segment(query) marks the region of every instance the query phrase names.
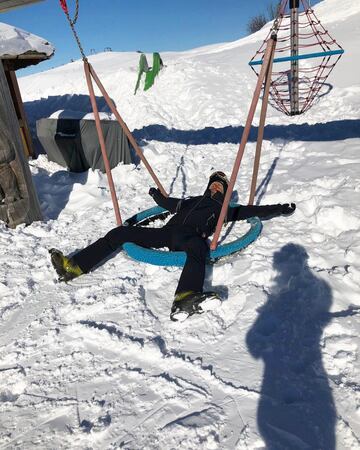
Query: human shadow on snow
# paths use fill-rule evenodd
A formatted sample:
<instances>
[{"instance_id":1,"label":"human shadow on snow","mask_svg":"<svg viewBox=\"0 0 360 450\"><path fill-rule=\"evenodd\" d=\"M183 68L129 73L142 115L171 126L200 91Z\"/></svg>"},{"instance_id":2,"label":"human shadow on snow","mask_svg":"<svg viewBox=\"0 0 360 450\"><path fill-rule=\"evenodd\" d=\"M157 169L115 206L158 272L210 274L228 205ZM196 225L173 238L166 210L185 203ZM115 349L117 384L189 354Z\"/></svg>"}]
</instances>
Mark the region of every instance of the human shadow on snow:
<instances>
[{"instance_id":1,"label":"human shadow on snow","mask_svg":"<svg viewBox=\"0 0 360 450\"><path fill-rule=\"evenodd\" d=\"M307 263L308 255L302 246L290 243L286 245L273 255L273 267L278 273L265 305L258 312L258 317L247 335L246 342L250 352L256 359L261 358L264 363L264 372L257 416L259 430L269 450L292 449L335 449L335 430L336 410L327 375L322 362L321 341L323 330L333 316L329 312L332 301L332 293L328 283L313 275Z\"/></svg>"},{"instance_id":2,"label":"human shadow on snow","mask_svg":"<svg viewBox=\"0 0 360 450\"><path fill-rule=\"evenodd\" d=\"M188 145L200 145L226 143L238 144L244 129L244 126L229 126L218 128L212 127L208 127L198 130L187 130L169 129L162 125L153 124L133 131L134 137L139 141L145 141L156 140L162 142L173 142ZM271 125L266 125L264 133L264 139L269 140L280 139L290 141L334 141L360 137L360 120L352 120L341 120L323 123L318 123L313 125L307 124ZM252 126L249 137L249 142L256 142L257 139L258 127Z\"/></svg>"}]
</instances>

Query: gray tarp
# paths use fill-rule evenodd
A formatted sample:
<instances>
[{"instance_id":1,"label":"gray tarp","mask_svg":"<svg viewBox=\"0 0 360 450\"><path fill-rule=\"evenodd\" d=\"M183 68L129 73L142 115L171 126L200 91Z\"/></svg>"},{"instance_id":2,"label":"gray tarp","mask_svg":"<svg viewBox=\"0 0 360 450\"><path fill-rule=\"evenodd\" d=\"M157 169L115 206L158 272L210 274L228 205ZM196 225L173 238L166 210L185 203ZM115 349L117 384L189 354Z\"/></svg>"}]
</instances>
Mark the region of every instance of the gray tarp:
<instances>
[{"instance_id":1,"label":"gray tarp","mask_svg":"<svg viewBox=\"0 0 360 450\"><path fill-rule=\"evenodd\" d=\"M105 173L105 169L95 124L95 120L71 119L60 118L58 119L47 118L36 121L37 135L50 161L53 161L65 167L74 172L80 172L88 170L89 168L98 169ZM118 122L109 120L102 120L101 124L104 136L110 167L113 168L121 162L128 164L135 162L134 152L130 146L126 137Z\"/></svg>"}]
</instances>

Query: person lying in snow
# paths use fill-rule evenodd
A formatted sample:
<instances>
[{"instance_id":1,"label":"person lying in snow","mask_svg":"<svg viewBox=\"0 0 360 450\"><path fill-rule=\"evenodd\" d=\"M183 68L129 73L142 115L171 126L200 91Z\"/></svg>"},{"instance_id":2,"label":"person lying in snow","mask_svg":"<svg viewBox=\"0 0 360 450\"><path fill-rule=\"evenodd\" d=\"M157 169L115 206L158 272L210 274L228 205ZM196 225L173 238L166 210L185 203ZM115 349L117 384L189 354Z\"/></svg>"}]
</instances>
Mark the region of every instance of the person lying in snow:
<instances>
[{"instance_id":1,"label":"person lying in snow","mask_svg":"<svg viewBox=\"0 0 360 450\"><path fill-rule=\"evenodd\" d=\"M65 256L59 251L55 249L50 250L52 263L59 276L59 281L69 281L90 270L106 259L126 242L132 242L146 248L158 248L167 247L172 251L184 251L187 256L177 287L170 317L174 321L183 319L197 312L202 312L219 303L220 299L215 292L203 292L203 285L205 277L205 265L209 249L207 238L214 233L229 182L224 172L217 171L211 175L205 192L202 196L191 197L186 199L181 199L163 196L157 188L150 188L149 193L157 204L174 214L168 222L162 228L149 228L138 226L119 226L109 231L106 235L74 255L70 258ZM293 203L262 206L244 206L228 207L226 222L242 220L256 216L264 219L282 215L291 215L295 210L297 206Z\"/></svg>"}]
</instances>

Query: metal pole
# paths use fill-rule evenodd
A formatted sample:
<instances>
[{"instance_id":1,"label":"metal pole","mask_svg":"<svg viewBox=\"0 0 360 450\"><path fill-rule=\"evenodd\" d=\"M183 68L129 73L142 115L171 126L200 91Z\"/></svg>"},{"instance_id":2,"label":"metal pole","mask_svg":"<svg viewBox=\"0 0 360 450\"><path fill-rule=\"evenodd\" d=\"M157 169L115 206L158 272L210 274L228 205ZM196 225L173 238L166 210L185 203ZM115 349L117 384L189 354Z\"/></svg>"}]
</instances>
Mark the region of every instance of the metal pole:
<instances>
[{"instance_id":1,"label":"metal pole","mask_svg":"<svg viewBox=\"0 0 360 450\"><path fill-rule=\"evenodd\" d=\"M290 16L290 23L291 45L291 57L298 57L299 49L299 0L289 0ZM291 60L290 83L290 93L291 115L299 114L299 63L298 59Z\"/></svg>"},{"instance_id":2,"label":"metal pole","mask_svg":"<svg viewBox=\"0 0 360 450\"><path fill-rule=\"evenodd\" d=\"M275 44L275 38L273 35L268 41L264 56L264 61L261 68L251 104L239 147L230 180L218 221L212 242L210 246L211 250L215 250L226 215L228 207L235 183L250 131L256 108L260 95L262 86L268 67L273 47Z\"/></svg>"},{"instance_id":3,"label":"metal pole","mask_svg":"<svg viewBox=\"0 0 360 450\"><path fill-rule=\"evenodd\" d=\"M168 195L164 188L158 179L137 143L127 125L123 120L120 115L115 106L101 82L93 68L93 67L88 63L90 72L94 80L98 86L102 94L110 108L112 112L115 116L120 125L124 131L131 144L149 172L155 183L158 187L162 194L167 197Z\"/></svg>"},{"instance_id":4,"label":"metal pole","mask_svg":"<svg viewBox=\"0 0 360 450\"><path fill-rule=\"evenodd\" d=\"M260 119L259 124L257 141L252 180L251 185L249 200L248 204L253 205L254 201L258 175L261 152L263 140L266 117L268 105L268 101L271 83L272 77L272 71L275 51L276 45L276 38L275 43L273 47L268 68L266 75L262 105Z\"/></svg>"},{"instance_id":5,"label":"metal pole","mask_svg":"<svg viewBox=\"0 0 360 450\"><path fill-rule=\"evenodd\" d=\"M106 172L115 214L117 225L122 225L122 221L121 217L117 198L110 167L109 161L107 155L104 137L103 134L98 110L96 102L95 95L90 73L89 65L88 61L84 58L84 69L92 106L94 114L97 132Z\"/></svg>"}]
</instances>

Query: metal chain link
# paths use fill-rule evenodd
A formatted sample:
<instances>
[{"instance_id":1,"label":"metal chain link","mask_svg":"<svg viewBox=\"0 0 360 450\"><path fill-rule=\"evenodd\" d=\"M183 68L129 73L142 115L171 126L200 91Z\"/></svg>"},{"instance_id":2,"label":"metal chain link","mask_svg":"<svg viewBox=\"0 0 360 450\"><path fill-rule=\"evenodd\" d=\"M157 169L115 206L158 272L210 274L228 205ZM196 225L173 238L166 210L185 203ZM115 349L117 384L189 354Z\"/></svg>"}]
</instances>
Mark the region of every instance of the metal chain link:
<instances>
[{"instance_id":1,"label":"metal chain link","mask_svg":"<svg viewBox=\"0 0 360 450\"><path fill-rule=\"evenodd\" d=\"M88 61L84 51L80 41L80 39L76 31L75 26L76 23L78 19L79 13L79 0L76 0L76 4L74 17L72 20L71 18L68 11L64 11L67 18L77 43L81 54L84 61Z\"/></svg>"},{"instance_id":2,"label":"metal chain link","mask_svg":"<svg viewBox=\"0 0 360 450\"><path fill-rule=\"evenodd\" d=\"M273 25L272 26L271 31L275 32L277 34L279 30L279 21L278 16L274 21Z\"/></svg>"},{"instance_id":3,"label":"metal chain link","mask_svg":"<svg viewBox=\"0 0 360 450\"><path fill-rule=\"evenodd\" d=\"M76 5L75 10L74 19L72 19L73 26L74 25L75 25L77 21L79 12L79 0L76 0Z\"/></svg>"}]
</instances>

